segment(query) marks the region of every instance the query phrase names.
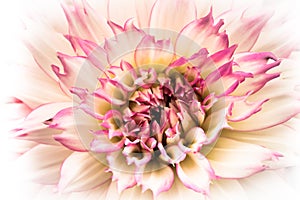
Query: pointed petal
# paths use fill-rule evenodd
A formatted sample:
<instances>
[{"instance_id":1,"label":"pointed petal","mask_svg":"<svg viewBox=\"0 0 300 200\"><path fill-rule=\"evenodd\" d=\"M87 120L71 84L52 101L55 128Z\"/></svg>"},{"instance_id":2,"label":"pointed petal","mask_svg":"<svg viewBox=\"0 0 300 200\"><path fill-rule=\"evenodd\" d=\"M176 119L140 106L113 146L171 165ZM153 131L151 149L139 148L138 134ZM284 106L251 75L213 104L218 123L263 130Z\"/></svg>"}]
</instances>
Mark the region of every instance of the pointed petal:
<instances>
[{"instance_id":1,"label":"pointed petal","mask_svg":"<svg viewBox=\"0 0 300 200\"><path fill-rule=\"evenodd\" d=\"M193 21L184 27L181 31L176 41L176 47L175 51L179 54L189 57L193 55L193 53L198 51L202 48L206 48L211 54L216 52L220 50L228 48L229 41L226 32L219 33L219 29L224 24L223 20L220 20L215 24L211 11L207 16Z\"/></svg>"},{"instance_id":2,"label":"pointed petal","mask_svg":"<svg viewBox=\"0 0 300 200\"><path fill-rule=\"evenodd\" d=\"M259 130L277 125L285 122L300 112L300 102L295 95L291 94L281 94L280 96L276 96L269 99L269 101L265 102L262 107L260 111L248 118L242 121L234 122L229 122L229 125L235 130L249 131L252 130ZM264 92L264 98L268 98L268 94Z\"/></svg>"},{"instance_id":3,"label":"pointed petal","mask_svg":"<svg viewBox=\"0 0 300 200\"><path fill-rule=\"evenodd\" d=\"M134 175L135 171L135 166L131 165L128 165L127 162L125 158L120 151L118 152L111 153L107 156L107 160L109 164L109 171L111 171L113 175L112 178L113 181L116 181L117 185L118 192L119 194L125 190L134 187L137 183Z\"/></svg>"},{"instance_id":4,"label":"pointed petal","mask_svg":"<svg viewBox=\"0 0 300 200\"><path fill-rule=\"evenodd\" d=\"M298 142L300 137L298 133L298 130L295 125L291 126L286 124L281 124L270 128L258 131L248 132L243 132L228 130L222 131L222 136L239 141L252 144L263 146L274 151L279 152L284 156L278 160L274 165L277 166L288 166L295 163L295 156L299 151L299 147Z\"/></svg>"},{"instance_id":5,"label":"pointed petal","mask_svg":"<svg viewBox=\"0 0 300 200\"><path fill-rule=\"evenodd\" d=\"M64 93L60 88L59 83L53 80L42 71L38 68L36 64L32 63L33 64L22 66L17 66L15 69L18 73L13 74L16 76L16 80L21 83L23 83L11 88L13 92L15 97L21 100L31 108L35 108L42 104L45 104L51 102L62 102L71 101L71 98ZM7 82L10 84L14 84L16 83ZM37 98L36 94L40 94ZM43 89L47 87L47 90ZM30 57L30 55L27 56Z\"/></svg>"},{"instance_id":6,"label":"pointed petal","mask_svg":"<svg viewBox=\"0 0 300 200\"><path fill-rule=\"evenodd\" d=\"M231 17L226 16L226 14L223 16L226 21L227 18L229 26L225 27L226 31L228 32L229 38L232 44L238 44L237 52L250 51L255 44L263 28L271 17L271 14L269 13L256 16L247 16L248 14L248 10L244 10L244 12L239 16L230 16L234 18L232 19L228 19ZM228 15L232 15L233 11L229 12L228 11Z\"/></svg>"},{"instance_id":7,"label":"pointed petal","mask_svg":"<svg viewBox=\"0 0 300 200\"><path fill-rule=\"evenodd\" d=\"M51 68L52 64L59 66L59 61L56 56L56 52L61 51L59 52L64 52L69 55L72 55L73 53L71 45L68 42L62 35L52 30L49 30L45 25L33 24L28 24L26 31L23 35L24 35L24 41L26 46L30 52L38 66L41 70L45 72L48 76L54 80L58 80L57 79ZM47 38L47 40L44 39Z\"/></svg>"},{"instance_id":8,"label":"pointed petal","mask_svg":"<svg viewBox=\"0 0 300 200\"><path fill-rule=\"evenodd\" d=\"M153 195L150 190L143 192L142 191L141 187L136 187L138 186L131 188L130 188L123 191L120 196L120 199L125 199L123 200L132 199L146 200L153 199Z\"/></svg>"},{"instance_id":9,"label":"pointed petal","mask_svg":"<svg viewBox=\"0 0 300 200\"><path fill-rule=\"evenodd\" d=\"M57 130L49 128L45 123L48 120L52 120L56 113L65 108L71 106L71 103L65 102L66 103L61 102L63 103L51 103L43 105L33 110L24 120L19 126L19 128L13 135L16 137L28 140L35 141L40 143L57 145L58 144L52 137L52 136L61 132L60 130Z\"/></svg>"},{"instance_id":10,"label":"pointed petal","mask_svg":"<svg viewBox=\"0 0 300 200\"><path fill-rule=\"evenodd\" d=\"M158 65L162 65L159 67L165 67L169 65L173 58L173 47L170 41L168 40L163 40L155 41L155 38L151 36L147 35L141 40L135 51L135 56L134 54L136 66L144 66L157 64Z\"/></svg>"},{"instance_id":11,"label":"pointed petal","mask_svg":"<svg viewBox=\"0 0 300 200\"><path fill-rule=\"evenodd\" d=\"M62 6L69 24L69 34L85 39L89 39L99 44L103 42L104 38L113 36L111 30L107 24L106 19L102 16L97 14L97 12L85 1L75 1L71 4L63 3Z\"/></svg>"},{"instance_id":12,"label":"pointed petal","mask_svg":"<svg viewBox=\"0 0 300 200\"><path fill-rule=\"evenodd\" d=\"M62 86L62 88L66 90L66 92L70 93L69 90L73 87L75 86L88 89L89 91L93 91L96 87L98 83L98 79L97 78L103 73L99 70L88 61L88 58L83 57L79 56L70 56L60 53L58 53L58 57L60 60L63 66L64 71L63 73L59 72L59 70L56 66L52 66L53 70L58 77ZM87 81L86 77L90 77Z\"/></svg>"}]
</instances>

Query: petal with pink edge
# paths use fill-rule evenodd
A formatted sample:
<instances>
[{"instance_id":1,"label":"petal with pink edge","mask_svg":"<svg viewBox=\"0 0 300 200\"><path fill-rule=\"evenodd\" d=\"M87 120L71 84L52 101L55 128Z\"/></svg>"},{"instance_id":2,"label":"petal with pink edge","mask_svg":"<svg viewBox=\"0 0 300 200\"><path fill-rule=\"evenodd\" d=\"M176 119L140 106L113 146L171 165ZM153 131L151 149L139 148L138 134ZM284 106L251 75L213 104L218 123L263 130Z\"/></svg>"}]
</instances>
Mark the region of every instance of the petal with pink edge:
<instances>
[{"instance_id":1,"label":"petal with pink edge","mask_svg":"<svg viewBox=\"0 0 300 200\"><path fill-rule=\"evenodd\" d=\"M135 166L133 165L127 165L126 159L125 158L120 151L111 153L107 156L107 160L109 164L109 171L112 172L113 176L112 177L112 181L116 181L117 185L118 193L120 193L129 188L130 188L134 187L137 183L134 175L135 171Z\"/></svg>"},{"instance_id":2,"label":"petal with pink edge","mask_svg":"<svg viewBox=\"0 0 300 200\"><path fill-rule=\"evenodd\" d=\"M153 193L154 197L158 196L161 192L168 191L172 186L174 179L174 174L172 170L169 166L168 166L163 167L163 168L148 172L143 173L141 176L141 178L138 183L140 185L142 185L142 190L145 191L148 189L150 189Z\"/></svg>"},{"instance_id":3,"label":"petal with pink edge","mask_svg":"<svg viewBox=\"0 0 300 200\"><path fill-rule=\"evenodd\" d=\"M180 163L176 165L176 168L177 174L182 183L188 188L205 195L209 194L209 186L212 178L214 178L214 172L206 158L198 153L196 154L188 154L188 155L185 160Z\"/></svg>"},{"instance_id":4,"label":"petal with pink edge","mask_svg":"<svg viewBox=\"0 0 300 200\"><path fill-rule=\"evenodd\" d=\"M172 43L168 40L161 40L155 41L155 38L149 35L146 35L141 41L137 47L135 51L135 56L134 54L136 66L144 66L157 64L158 65L162 65L162 67L164 67L168 66L171 62L173 58L173 48Z\"/></svg>"},{"instance_id":5,"label":"petal with pink edge","mask_svg":"<svg viewBox=\"0 0 300 200\"><path fill-rule=\"evenodd\" d=\"M200 48L206 48L210 53L214 53L220 50L228 48L229 43L227 34L225 32L219 33L220 28L224 23L222 19L215 23L212 15L212 10L208 15L202 18L193 21L184 27L181 31L176 41L176 47L175 51L180 54L190 57L195 52L199 51Z\"/></svg>"},{"instance_id":6,"label":"petal with pink edge","mask_svg":"<svg viewBox=\"0 0 300 200\"><path fill-rule=\"evenodd\" d=\"M172 186L168 191L160 193L157 198L157 200L176 199L185 199L187 198L192 199L203 200L207 200L207 196L188 188L184 185L183 184L177 176L175 176L173 185Z\"/></svg>"},{"instance_id":7,"label":"petal with pink edge","mask_svg":"<svg viewBox=\"0 0 300 200\"><path fill-rule=\"evenodd\" d=\"M113 35L109 26L108 26L104 17L100 15L97 15L97 12L93 10L93 9L86 1L82 1L78 2L76 0L73 4L63 3L62 6L69 25L69 34L85 39L88 39L99 44L103 42L106 37L110 37Z\"/></svg>"},{"instance_id":8,"label":"petal with pink edge","mask_svg":"<svg viewBox=\"0 0 300 200\"><path fill-rule=\"evenodd\" d=\"M287 121L296 115L300 113L300 102L294 94L282 94L271 98L262 105L261 111L254 114L250 117L244 120L235 122L229 122L230 127L235 130L248 131L260 130L266 128L278 125ZM250 95L250 99L255 99L254 97L260 95L262 91L258 92L252 97ZM264 98L269 96L266 92Z\"/></svg>"}]
</instances>

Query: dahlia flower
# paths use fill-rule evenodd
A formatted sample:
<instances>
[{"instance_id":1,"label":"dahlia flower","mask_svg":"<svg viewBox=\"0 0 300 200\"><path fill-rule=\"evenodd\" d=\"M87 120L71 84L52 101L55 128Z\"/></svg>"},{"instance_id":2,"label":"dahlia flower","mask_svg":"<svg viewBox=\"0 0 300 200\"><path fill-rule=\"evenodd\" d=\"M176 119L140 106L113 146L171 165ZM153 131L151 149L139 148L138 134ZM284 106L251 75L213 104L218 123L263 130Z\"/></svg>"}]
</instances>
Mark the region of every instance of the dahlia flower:
<instances>
[{"instance_id":1,"label":"dahlia flower","mask_svg":"<svg viewBox=\"0 0 300 200\"><path fill-rule=\"evenodd\" d=\"M104 199L225 199L254 199L246 192L253 184L257 173L266 176L268 170L282 169L294 165L297 157L296 126L300 109L299 85L296 74L297 52L295 40L283 36L287 22L265 9L261 12L252 12L251 6L232 4L224 6L219 2L212 3L200 0L138 0L78 1L62 1L56 8L54 13L32 13L24 21L23 41L28 51L27 62L21 63L17 72L22 76L10 104L18 107L20 122L10 134L20 142L18 165L28 167L27 175L39 184L56 189L52 194L65 198L75 198Z\"/></svg>"}]
</instances>

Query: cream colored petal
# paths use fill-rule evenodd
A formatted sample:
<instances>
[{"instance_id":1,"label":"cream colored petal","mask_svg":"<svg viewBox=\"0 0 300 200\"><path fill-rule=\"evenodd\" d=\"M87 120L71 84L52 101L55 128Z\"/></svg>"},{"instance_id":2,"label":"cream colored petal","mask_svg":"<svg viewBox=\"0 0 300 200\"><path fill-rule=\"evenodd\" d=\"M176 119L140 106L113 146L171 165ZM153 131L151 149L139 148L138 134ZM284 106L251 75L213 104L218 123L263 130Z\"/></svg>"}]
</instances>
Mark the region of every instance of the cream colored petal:
<instances>
[{"instance_id":1,"label":"cream colored petal","mask_svg":"<svg viewBox=\"0 0 300 200\"><path fill-rule=\"evenodd\" d=\"M179 33L182 28L190 22L195 19L197 14L195 5L193 1L184 0L182 1L178 0L172 1L174 0L157 0L154 5L151 12L150 23L151 30L150 31L151 35L155 35L156 39L171 39L174 43L174 39L177 33Z\"/></svg>"},{"instance_id":2,"label":"cream colored petal","mask_svg":"<svg viewBox=\"0 0 300 200\"><path fill-rule=\"evenodd\" d=\"M92 189L104 183L111 178L111 174L106 171L107 167L94 158L90 153L74 152L63 162L61 169L61 176L59 181L58 186L59 191L64 192L72 192L88 190Z\"/></svg>"},{"instance_id":3,"label":"cream colored petal","mask_svg":"<svg viewBox=\"0 0 300 200\"><path fill-rule=\"evenodd\" d=\"M207 200L207 197L204 195L187 188L187 187L182 184L182 182L177 178L179 177L175 177L174 184L173 184L171 189L165 192L162 192L157 198L157 200L174 199L174 200L191 199L203 200Z\"/></svg>"},{"instance_id":4,"label":"cream colored petal","mask_svg":"<svg viewBox=\"0 0 300 200\"><path fill-rule=\"evenodd\" d=\"M210 165L205 157L201 155L196 153L197 154L190 153L186 158L185 160L176 165L176 171L179 178L186 187L202 194L207 195L209 194L209 190L210 180L214 177L214 173Z\"/></svg>"},{"instance_id":5,"label":"cream colored petal","mask_svg":"<svg viewBox=\"0 0 300 200\"><path fill-rule=\"evenodd\" d=\"M299 145L300 138L299 131L299 126L297 129L297 125L289 125L286 123L274 127L259 131L249 132L242 132L226 130L222 132L222 136L243 142L263 146L274 151L278 152L284 156L280 157L279 160L274 163L270 166L275 168L289 166L299 163L297 156L300 152Z\"/></svg>"},{"instance_id":6,"label":"cream colored petal","mask_svg":"<svg viewBox=\"0 0 300 200\"><path fill-rule=\"evenodd\" d=\"M32 180L41 184L57 184L59 180L60 176L60 169L62 163L72 152L61 146L55 146L39 144L28 151L21 156L17 161L17 165L22 166L23 170L25 170L24 176L28 179Z\"/></svg>"},{"instance_id":7,"label":"cream colored petal","mask_svg":"<svg viewBox=\"0 0 300 200\"><path fill-rule=\"evenodd\" d=\"M35 108L42 104L53 102L64 102L68 101L71 102L71 98L64 94L59 86L58 82L52 80L41 70L34 64L30 65L20 66L15 67L16 72L15 74L17 81L18 79L18 84L9 82L10 85L16 85L10 89L13 91L16 98L20 99L30 107Z\"/></svg>"},{"instance_id":8,"label":"cream colored petal","mask_svg":"<svg viewBox=\"0 0 300 200\"><path fill-rule=\"evenodd\" d=\"M167 166L160 169L155 169L154 171L150 172L143 173L141 176L141 178L138 184L141 184L142 186L142 190L145 191L149 189L153 192L153 194L155 197L159 195L162 192L169 190L172 186L174 179L174 173L170 167L168 166Z\"/></svg>"},{"instance_id":9,"label":"cream colored petal","mask_svg":"<svg viewBox=\"0 0 300 200\"><path fill-rule=\"evenodd\" d=\"M153 198L152 192L149 190L148 190L143 193L141 187L136 186L136 187L131 188L126 190L122 192L120 196L120 200L128 200L132 199L147 200L152 200Z\"/></svg>"},{"instance_id":10,"label":"cream colored petal","mask_svg":"<svg viewBox=\"0 0 300 200\"><path fill-rule=\"evenodd\" d=\"M222 179L224 180L218 180L214 181L211 185L211 191L210 196L209 196L211 200L248 200L247 195L244 189L239 182L240 181L234 180L228 180Z\"/></svg>"},{"instance_id":11,"label":"cream colored petal","mask_svg":"<svg viewBox=\"0 0 300 200\"><path fill-rule=\"evenodd\" d=\"M55 32L55 31L50 29L46 26L35 22L30 22L32 23L27 22L26 29L22 35L24 38L24 42L26 46L32 55L39 67L50 77L55 80L58 80L51 68L52 64L59 66L59 61L57 57L57 52L64 52L65 54L72 55L74 54L71 46L67 39L60 33Z\"/></svg>"},{"instance_id":12,"label":"cream colored petal","mask_svg":"<svg viewBox=\"0 0 300 200\"><path fill-rule=\"evenodd\" d=\"M284 177L284 172L282 177L279 172L281 171L274 170L276 171L271 170L270 171L266 171L247 178L240 180L239 181L241 185L244 189L248 197L248 199L261 199L263 196L263 199L269 200L278 199L295 199L299 195L299 191L296 191L291 185L288 180L287 181Z\"/></svg>"},{"instance_id":13,"label":"cream colored petal","mask_svg":"<svg viewBox=\"0 0 300 200\"><path fill-rule=\"evenodd\" d=\"M155 0L135 0L136 13L139 27L141 28L145 28L149 27L149 24L151 13L152 8L155 2Z\"/></svg>"},{"instance_id":14,"label":"cream colored petal","mask_svg":"<svg viewBox=\"0 0 300 200\"><path fill-rule=\"evenodd\" d=\"M206 156L215 172L216 175L225 178L241 178L249 176L266 169L267 165L266 161L276 160L279 155L271 150L264 148L258 145L240 142L230 139L224 137L220 137L211 152Z\"/></svg>"}]
</instances>

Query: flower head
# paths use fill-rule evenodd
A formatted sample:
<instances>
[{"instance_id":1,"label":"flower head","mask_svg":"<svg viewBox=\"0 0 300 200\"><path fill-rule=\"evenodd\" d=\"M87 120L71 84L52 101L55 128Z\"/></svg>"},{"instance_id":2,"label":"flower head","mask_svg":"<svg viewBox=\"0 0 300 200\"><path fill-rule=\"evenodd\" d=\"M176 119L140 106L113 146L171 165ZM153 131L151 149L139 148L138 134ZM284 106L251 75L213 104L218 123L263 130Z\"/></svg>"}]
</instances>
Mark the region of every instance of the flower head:
<instances>
[{"instance_id":1,"label":"flower head","mask_svg":"<svg viewBox=\"0 0 300 200\"><path fill-rule=\"evenodd\" d=\"M59 192L79 192L88 191L97 196L103 194L108 198L118 195L125 199L130 198L130 190L142 198L165 198L182 191L198 199L213 196L210 191L211 184L228 178L238 180L268 169L285 155L271 144L265 144L264 137L272 137L267 135L295 116L300 112L299 94L294 89L295 84L285 83L285 69L282 65L283 59L287 58L294 49L287 44L284 52L259 51L255 46L260 34L270 18L269 13L253 17L241 17L241 21L233 28L226 25L226 20L236 13L230 10L217 17L213 14L214 5L205 15L199 14L201 2L182 0L171 1L165 0L135 2L136 14L124 12L114 13L111 9L117 1L109 1L107 18L100 12L104 5L92 7L93 3L75 1L62 3L62 8L68 23L68 32L58 32L46 27L47 35L37 43L31 39L25 41L39 69L38 73L45 75L46 88L52 95L44 101L19 97L15 102L27 107L24 121L14 132L15 137L32 142L32 148L22 155L24 161L34 155L49 154L50 159L45 164L37 163L35 171L46 169L51 173L38 175L36 180L46 184L55 184ZM277 88L280 87L289 88L289 92ZM40 94L34 93L34 97L38 98Z\"/></svg>"}]
</instances>

